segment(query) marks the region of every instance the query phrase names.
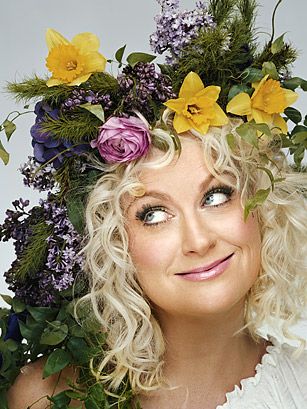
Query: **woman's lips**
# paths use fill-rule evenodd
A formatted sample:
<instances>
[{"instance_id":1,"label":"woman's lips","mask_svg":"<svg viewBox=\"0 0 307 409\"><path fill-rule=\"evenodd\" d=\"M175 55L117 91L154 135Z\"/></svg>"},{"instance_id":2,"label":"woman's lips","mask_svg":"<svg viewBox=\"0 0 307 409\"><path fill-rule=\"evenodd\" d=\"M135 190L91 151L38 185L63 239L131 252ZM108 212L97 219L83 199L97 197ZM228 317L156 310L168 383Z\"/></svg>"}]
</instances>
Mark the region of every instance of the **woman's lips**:
<instances>
[{"instance_id":1,"label":"woman's lips","mask_svg":"<svg viewBox=\"0 0 307 409\"><path fill-rule=\"evenodd\" d=\"M217 276L223 273L230 263L232 257L234 253L233 253L225 258L218 260L214 262L209 265L198 268L184 273L175 274L178 276L183 279L193 281L201 281L209 279Z\"/></svg>"}]
</instances>

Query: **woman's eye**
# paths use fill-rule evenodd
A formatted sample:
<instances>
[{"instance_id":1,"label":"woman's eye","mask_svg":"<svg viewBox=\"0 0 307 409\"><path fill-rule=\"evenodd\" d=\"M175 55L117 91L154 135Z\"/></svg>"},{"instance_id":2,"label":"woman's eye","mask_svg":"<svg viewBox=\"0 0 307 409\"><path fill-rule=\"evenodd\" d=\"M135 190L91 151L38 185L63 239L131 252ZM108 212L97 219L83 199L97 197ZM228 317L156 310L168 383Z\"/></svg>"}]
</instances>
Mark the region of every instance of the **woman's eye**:
<instances>
[{"instance_id":1,"label":"woman's eye","mask_svg":"<svg viewBox=\"0 0 307 409\"><path fill-rule=\"evenodd\" d=\"M160 208L155 208L145 205L141 211L136 213L136 219L142 221L144 225L156 225L167 221L170 217L170 216L164 209Z\"/></svg>"},{"instance_id":2,"label":"woman's eye","mask_svg":"<svg viewBox=\"0 0 307 409\"><path fill-rule=\"evenodd\" d=\"M216 188L212 189L205 195L203 204L206 206L211 206L213 207L221 205L229 201L233 193L233 189L229 187L224 187L222 188Z\"/></svg>"}]
</instances>

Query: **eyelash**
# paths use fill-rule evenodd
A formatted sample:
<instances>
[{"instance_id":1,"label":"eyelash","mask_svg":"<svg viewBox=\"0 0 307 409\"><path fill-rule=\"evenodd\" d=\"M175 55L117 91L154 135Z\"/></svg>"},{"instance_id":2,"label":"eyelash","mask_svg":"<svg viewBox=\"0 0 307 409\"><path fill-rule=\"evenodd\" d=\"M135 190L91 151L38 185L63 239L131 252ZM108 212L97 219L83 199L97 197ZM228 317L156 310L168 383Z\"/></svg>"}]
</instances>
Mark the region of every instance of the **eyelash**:
<instances>
[{"instance_id":1,"label":"eyelash","mask_svg":"<svg viewBox=\"0 0 307 409\"><path fill-rule=\"evenodd\" d=\"M164 223L168 221L168 219L160 222L152 223L146 223L145 218L149 212L157 211L161 211L166 212L164 208L160 206L153 206L149 204L144 204L141 211L136 211L136 219L142 222L145 227L155 227ZM224 205L231 200L234 190L232 187L225 185L217 185L219 186L214 186L207 191L204 196L204 199L209 197L209 196L217 193L221 193L228 197L226 201L216 205L208 205L209 208L217 208Z\"/></svg>"}]
</instances>

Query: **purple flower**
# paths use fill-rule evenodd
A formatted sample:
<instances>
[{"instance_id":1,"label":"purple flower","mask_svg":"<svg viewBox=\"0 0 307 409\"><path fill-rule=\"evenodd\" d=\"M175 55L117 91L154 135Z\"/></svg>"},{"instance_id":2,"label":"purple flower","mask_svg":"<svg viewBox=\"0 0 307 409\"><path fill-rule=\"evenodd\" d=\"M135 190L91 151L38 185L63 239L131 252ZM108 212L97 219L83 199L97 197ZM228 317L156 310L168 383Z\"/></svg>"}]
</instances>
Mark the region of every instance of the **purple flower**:
<instances>
[{"instance_id":1,"label":"purple flower","mask_svg":"<svg viewBox=\"0 0 307 409\"><path fill-rule=\"evenodd\" d=\"M148 128L140 118L130 116L129 118L119 117L111 117L100 129L99 134L97 139L90 143L93 148L97 147L101 156L109 163L120 163L132 161L146 154L149 148L150 140L150 136Z\"/></svg>"}]
</instances>

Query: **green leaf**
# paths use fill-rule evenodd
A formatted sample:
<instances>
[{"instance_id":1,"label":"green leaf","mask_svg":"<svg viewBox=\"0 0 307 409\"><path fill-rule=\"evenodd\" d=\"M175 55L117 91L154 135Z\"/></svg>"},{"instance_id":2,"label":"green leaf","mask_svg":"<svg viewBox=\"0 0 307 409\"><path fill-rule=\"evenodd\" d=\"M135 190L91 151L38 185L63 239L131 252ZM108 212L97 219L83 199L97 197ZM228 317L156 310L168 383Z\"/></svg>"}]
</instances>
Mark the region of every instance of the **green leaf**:
<instances>
[{"instance_id":1,"label":"green leaf","mask_svg":"<svg viewBox=\"0 0 307 409\"><path fill-rule=\"evenodd\" d=\"M304 158L305 150L304 146L299 146L299 147L294 153L293 158L296 165L299 169L301 167L301 163Z\"/></svg>"},{"instance_id":2,"label":"green leaf","mask_svg":"<svg viewBox=\"0 0 307 409\"><path fill-rule=\"evenodd\" d=\"M55 373L59 372L71 363L71 355L66 351L62 349L55 349L48 357L43 370L43 377L44 379Z\"/></svg>"},{"instance_id":3,"label":"green leaf","mask_svg":"<svg viewBox=\"0 0 307 409\"><path fill-rule=\"evenodd\" d=\"M258 205L262 205L267 198L269 194L271 189L269 188L267 189L262 189L258 190L254 196L247 200L244 209L244 221L246 221L248 216L250 212L251 211L257 207Z\"/></svg>"},{"instance_id":4,"label":"green leaf","mask_svg":"<svg viewBox=\"0 0 307 409\"><path fill-rule=\"evenodd\" d=\"M5 294L0 294L0 295L2 298L7 304L12 306L13 300L14 299L10 296Z\"/></svg>"},{"instance_id":5,"label":"green leaf","mask_svg":"<svg viewBox=\"0 0 307 409\"><path fill-rule=\"evenodd\" d=\"M98 118L104 123L105 122L105 118L104 111L101 105L100 104L96 104L94 105L90 103L88 103L80 105L80 107L90 112Z\"/></svg>"},{"instance_id":6,"label":"green leaf","mask_svg":"<svg viewBox=\"0 0 307 409\"><path fill-rule=\"evenodd\" d=\"M84 394L81 392L80 392L73 390L67 390L66 392L66 396L70 397L72 399L79 399L79 400L84 398Z\"/></svg>"},{"instance_id":7,"label":"green leaf","mask_svg":"<svg viewBox=\"0 0 307 409\"><path fill-rule=\"evenodd\" d=\"M21 334L25 339L30 340L32 340L31 339L33 335L32 328L28 327L26 324L21 321L18 321Z\"/></svg>"},{"instance_id":8,"label":"green leaf","mask_svg":"<svg viewBox=\"0 0 307 409\"><path fill-rule=\"evenodd\" d=\"M251 83L260 81L264 76L262 71L260 69L252 68L246 68L241 75L244 83Z\"/></svg>"},{"instance_id":9,"label":"green leaf","mask_svg":"<svg viewBox=\"0 0 307 409\"><path fill-rule=\"evenodd\" d=\"M302 90L307 91L307 81L299 77L293 77L283 82L283 87L290 89L294 91L296 88L301 87Z\"/></svg>"},{"instance_id":10,"label":"green leaf","mask_svg":"<svg viewBox=\"0 0 307 409\"><path fill-rule=\"evenodd\" d=\"M8 349L10 352L14 352L18 350L18 343L12 339L8 339L5 343L6 344Z\"/></svg>"},{"instance_id":11,"label":"green leaf","mask_svg":"<svg viewBox=\"0 0 307 409\"><path fill-rule=\"evenodd\" d=\"M86 342L83 338L71 337L70 337L67 343L67 347L71 354L73 355L74 359L78 365L81 365L86 363L89 362L92 356L92 349L88 346Z\"/></svg>"},{"instance_id":12,"label":"green leaf","mask_svg":"<svg viewBox=\"0 0 307 409\"><path fill-rule=\"evenodd\" d=\"M248 123L245 123L236 128L236 132L240 135L241 138L251 145L257 148L258 148L258 142L257 131L253 126Z\"/></svg>"},{"instance_id":13,"label":"green leaf","mask_svg":"<svg viewBox=\"0 0 307 409\"><path fill-rule=\"evenodd\" d=\"M4 390L0 390L0 409L9 409L7 400L6 395L6 391Z\"/></svg>"},{"instance_id":14,"label":"green leaf","mask_svg":"<svg viewBox=\"0 0 307 409\"><path fill-rule=\"evenodd\" d=\"M264 75L264 76L268 74L270 77L271 78L275 80L279 80L279 75L276 68L275 64L272 62L264 62L262 66L262 71Z\"/></svg>"},{"instance_id":15,"label":"green leaf","mask_svg":"<svg viewBox=\"0 0 307 409\"><path fill-rule=\"evenodd\" d=\"M41 344L52 345L56 345L62 342L66 337L68 333L68 325L64 324L59 321L54 321L49 323L48 324L48 325L44 330L41 336L40 341Z\"/></svg>"},{"instance_id":16,"label":"green leaf","mask_svg":"<svg viewBox=\"0 0 307 409\"><path fill-rule=\"evenodd\" d=\"M66 391L62 391L56 395L51 397L48 396L48 400L54 403L55 406L52 406L52 409L67 409L68 407L67 405L69 404L71 400L69 396L67 396Z\"/></svg>"},{"instance_id":17,"label":"green leaf","mask_svg":"<svg viewBox=\"0 0 307 409\"><path fill-rule=\"evenodd\" d=\"M268 125L264 123L257 123L254 121L249 122L249 124L252 128L256 129L256 130L265 135L268 136L272 137L272 133Z\"/></svg>"},{"instance_id":18,"label":"green leaf","mask_svg":"<svg viewBox=\"0 0 307 409\"><path fill-rule=\"evenodd\" d=\"M284 43L284 39L285 33L279 37L275 40L271 46L271 51L273 55L279 53L283 48L285 44Z\"/></svg>"},{"instance_id":19,"label":"green leaf","mask_svg":"<svg viewBox=\"0 0 307 409\"><path fill-rule=\"evenodd\" d=\"M292 107L289 107L285 109L284 113L290 120L296 124L297 124L302 121L302 116L300 112L296 109Z\"/></svg>"},{"instance_id":20,"label":"green leaf","mask_svg":"<svg viewBox=\"0 0 307 409\"><path fill-rule=\"evenodd\" d=\"M304 132L298 132L294 134L292 138L292 142L295 144L301 144L307 140L307 131L302 131Z\"/></svg>"},{"instance_id":21,"label":"green leaf","mask_svg":"<svg viewBox=\"0 0 307 409\"><path fill-rule=\"evenodd\" d=\"M229 101L237 95L243 92L248 94L251 95L253 91L252 88L247 86L248 85L242 84L240 85L236 85L232 86L229 92L228 97L228 101Z\"/></svg>"},{"instance_id":22,"label":"green leaf","mask_svg":"<svg viewBox=\"0 0 307 409\"><path fill-rule=\"evenodd\" d=\"M9 141L12 135L15 131L16 130L16 126L13 122L6 119L3 124L3 127L8 141Z\"/></svg>"},{"instance_id":23,"label":"green leaf","mask_svg":"<svg viewBox=\"0 0 307 409\"><path fill-rule=\"evenodd\" d=\"M4 148L0 140L0 157L6 166L8 164L9 160L9 154Z\"/></svg>"},{"instance_id":24,"label":"green leaf","mask_svg":"<svg viewBox=\"0 0 307 409\"><path fill-rule=\"evenodd\" d=\"M85 403L85 408L88 409L101 409L101 405L99 403L95 402L94 398L87 398L84 403Z\"/></svg>"},{"instance_id":25,"label":"green leaf","mask_svg":"<svg viewBox=\"0 0 307 409\"><path fill-rule=\"evenodd\" d=\"M73 194L68 194L67 196L66 205L69 219L78 233L82 234L84 231L85 224L84 219L85 208L84 203L81 197L77 195Z\"/></svg>"},{"instance_id":26,"label":"green leaf","mask_svg":"<svg viewBox=\"0 0 307 409\"><path fill-rule=\"evenodd\" d=\"M102 384L97 383L95 384L89 388L89 396L95 400L97 402L104 402L105 400L105 393Z\"/></svg>"},{"instance_id":27,"label":"green leaf","mask_svg":"<svg viewBox=\"0 0 307 409\"><path fill-rule=\"evenodd\" d=\"M271 182L272 188L273 191L274 189L274 187L275 181L273 173L267 168L265 167L256 167L259 169L265 172L268 176Z\"/></svg>"},{"instance_id":28,"label":"green leaf","mask_svg":"<svg viewBox=\"0 0 307 409\"><path fill-rule=\"evenodd\" d=\"M120 48L116 51L115 56L116 60L121 64L122 63L122 59L126 48L126 45L124 45L124 46Z\"/></svg>"},{"instance_id":29,"label":"green leaf","mask_svg":"<svg viewBox=\"0 0 307 409\"><path fill-rule=\"evenodd\" d=\"M37 307L27 306L27 309L35 321L42 322L50 321L54 319L57 313L57 310L49 307Z\"/></svg>"},{"instance_id":30,"label":"green leaf","mask_svg":"<svg viewBox=\"0 0 307 409\"><path fill-rule=\"evenodd\" d=\"M139 62L149 63L153 61L156 57L156 56L149 54L145 53L135 52L136 53L132 53L127 57L127 61L128 63L132 68Z\"/></svg>"},{"instance_id":31,"label":"green leaf","mask_svg":"<svg viewBox=\"0 0 307 409\"><path fill-rule=\"evenodd\" d=\"M236 148L236 144L235 137L232 133L228 133L226 137L228 145L233 152Z\"/></svg>"},{"instance_id":32,"label":"green leaf","mask_svg":"<svg viewBox=\"0 0 307 409\"><path fill-rule=\"evenodd\" d=\"M24 311L26 306L25 305L20 299L14 297L12 305L13 310L17 313L20 313Z\"/></svg>"},{"instance_id":33,"label":"green leaf","mask_svg":"<svg viewBox=\"0 0 307 409\"><path fill-rule=\"evenodd\" d=\"M304 125L307 126L307 116L306 114L304 121Z\"/></svg>"}]
</instances>

